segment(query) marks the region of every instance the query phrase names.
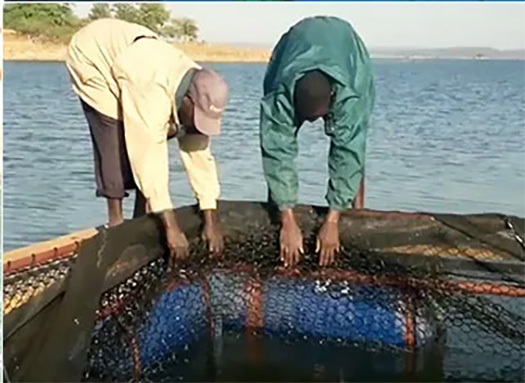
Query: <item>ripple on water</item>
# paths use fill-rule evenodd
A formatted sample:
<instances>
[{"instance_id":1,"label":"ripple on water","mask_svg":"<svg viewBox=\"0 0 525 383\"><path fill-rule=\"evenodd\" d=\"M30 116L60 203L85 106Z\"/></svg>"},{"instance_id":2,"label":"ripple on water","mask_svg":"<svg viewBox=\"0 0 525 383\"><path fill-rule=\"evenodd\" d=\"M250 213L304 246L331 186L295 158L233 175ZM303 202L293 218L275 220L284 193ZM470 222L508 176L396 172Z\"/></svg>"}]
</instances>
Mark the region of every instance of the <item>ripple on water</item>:
<instances>
[{"instance_id":1,"label":"ripple on water","mask_svg":"<svg viewBox=\"0 0 525 383\"><path fill-rule=\"evenodd\" d=\"M377 100L367 145L367 206L372 208L466 213L494 211L525 216L525 178L525 133L523 127L525 116L525 83L523 62L503 61L428 61L404 63L381 60L374 62L377 79ZM5 66L4 97L4 245L7 250L76 230L101 224L105 218L105 204L94 196L93 164L90 137L78 100L71 90L65 67L58 63L37 63L7 62ZM230 105L224 119L223 134L214 141L213 148L221 175L222 197L227 199L260 200L266 198L266 187L263 179L258 138L259 103L265 64L212 64L229 82L231 90ZM318 123L303 129L299 137L300 153L298 160L301 184L301 202L323 204L326 191L328 143ZM178 154L170 156L172 196L176 205L194 203ZM126 210L129 215L132 201L127 201ZM175 153L175 143L169 149Z\"/></svg>"}]
</instances>

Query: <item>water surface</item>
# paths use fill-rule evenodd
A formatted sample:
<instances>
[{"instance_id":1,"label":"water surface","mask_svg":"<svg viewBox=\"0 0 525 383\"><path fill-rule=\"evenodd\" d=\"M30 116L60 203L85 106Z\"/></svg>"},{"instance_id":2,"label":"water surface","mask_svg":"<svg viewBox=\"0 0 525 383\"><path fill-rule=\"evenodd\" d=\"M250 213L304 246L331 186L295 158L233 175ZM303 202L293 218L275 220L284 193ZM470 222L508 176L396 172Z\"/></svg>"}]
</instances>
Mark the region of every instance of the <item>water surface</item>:
<instances>
[{"instance_id":1,"label":"water surface","mask_svg":"<svg viewBox=\"0 0 525 383\"><path fill-rule=\"evenodd\" d=\"M377 80L377 102L367 144L366 206L375 209L469 213L495 212L525 216L525 66L523 61L425 61L405 62L378 60L375 64ZM106 218L105 201L95 198L92 151L88 129L78 101L71 88L65 67L59 63L6 62L4 66L4 247L8 250L104 223ZM262 173L258 137L259 103L265 64L212 64L225 77L231 86L231 101L224 120L223 134L212 144L221 176L222 198L233 200L266 200L266 188ZM305 203L325 204L324 196L326 192L328 141L319 125L307 125L300 132L300 202ZM194 202L174 142L170 148L171 188L174 203L178 206Z\"/></svg>"}]
</instances>

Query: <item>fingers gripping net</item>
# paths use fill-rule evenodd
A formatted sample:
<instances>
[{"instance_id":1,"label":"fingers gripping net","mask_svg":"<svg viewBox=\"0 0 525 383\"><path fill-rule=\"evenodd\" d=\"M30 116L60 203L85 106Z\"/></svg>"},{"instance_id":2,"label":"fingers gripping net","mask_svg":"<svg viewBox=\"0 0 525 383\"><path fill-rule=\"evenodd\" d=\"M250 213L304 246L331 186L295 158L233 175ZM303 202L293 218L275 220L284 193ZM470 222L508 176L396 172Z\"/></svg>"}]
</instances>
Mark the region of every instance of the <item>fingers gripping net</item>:
<instances>
[{"instance_id":1,"label":"fingers gripping net","mask_svg":"<svg viewBox=\"0 0 525 383\"><path fill-rule=\"evenodd\" d=\"M524 372L525 338L525 286L519 275L521 264L514 254L494 245L494 238L505 238L511 243L513 233L508 230L488 230L475 238L434 220L407 224L403 229L384 237L380 228L388 219L383 218L361 223L362 228L349 239L342 237L344 249L334 266L321 269L313 252L318 223L312 220L304 229L307 255L296 270L283 270L278 259L278 228L266 222L246 225L228 237L225 253L219 260L208 259L202 243L193 240L190 261L174 270L167 270L164 259L157 258L138 270L129 278L102 295L83 376L84 381L205 381L214 380L247 381L407 380L422 381L521 381Z\"/></svg>"}]
</instances>

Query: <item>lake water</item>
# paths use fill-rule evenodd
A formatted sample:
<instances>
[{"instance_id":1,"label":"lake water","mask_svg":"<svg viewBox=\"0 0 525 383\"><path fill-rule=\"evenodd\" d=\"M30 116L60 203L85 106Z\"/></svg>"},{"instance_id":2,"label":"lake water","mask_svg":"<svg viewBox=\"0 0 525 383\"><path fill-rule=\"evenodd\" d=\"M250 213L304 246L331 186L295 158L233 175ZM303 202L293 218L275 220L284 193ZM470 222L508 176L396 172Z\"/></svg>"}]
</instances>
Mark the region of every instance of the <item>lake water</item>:
<instances>
[{"instance_id":1,"label":"lake water","mask_svg":"<svg viewBox=\"0 0 525 383\"><path fill-rule=\"evenodd\" d=\"M366 176L366 207L375 209L467 213L495 212L525 216L525 63L521 61L424 61L405 62L377 60L375 64L378 97L367 145ZM104 223L106 218L105 201L95 198L92 151L88 129L77 98L72 91L65 67L59 63L28 63L6 62L4 68L4 249L8 250ZM262 172L258 138L259 103L265 64L212 64L225 77L231 86L231 101L224 120L223 133L213 144L221 179L222 199L266 200L266 188ZM303 127L300 136L300 201L304 203L325 204L324 197L326 189L328 141L319 125ZM171 192L176 206L195 203L173 142L170 149L171 177ZM130 214L131 198L126 209Z\"/></svg>"}]
</instances>

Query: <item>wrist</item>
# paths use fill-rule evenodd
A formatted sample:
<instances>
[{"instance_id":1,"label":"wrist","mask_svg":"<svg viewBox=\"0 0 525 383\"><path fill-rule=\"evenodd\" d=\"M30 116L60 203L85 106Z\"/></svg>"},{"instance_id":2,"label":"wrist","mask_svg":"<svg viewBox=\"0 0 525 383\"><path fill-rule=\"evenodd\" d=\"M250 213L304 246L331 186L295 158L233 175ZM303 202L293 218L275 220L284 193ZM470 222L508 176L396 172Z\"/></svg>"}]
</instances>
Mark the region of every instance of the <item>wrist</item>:
<instances>
[{"instance_id":1,"label":"wrist","mask_svg":"<svg viewBox=\"0 0 525 383\"><path fill-rule=\"evenodd\" d=\"M207 210L203 210L204 220L205 226L215 226L217 223L217 214L215 209L205 209Z\"/></svg>"},{"instance_id":2,"label":"wrist","mask_svg":"<svg viewBox=\"0 0 525 383\"><path fill-rule=\"evenodd\" d=\"M338 224L340 216L340 211L330 209L326 217L325 222L325 223Z\"/></svg>"},{"instance_id":3,"label":"wrist","mask_svg":"<svg viewBox=\"0 0 525 383\"><path fill-rule=\"evenodd\" d=\"M281 222L283 226L287 226L290 225L295 224L295 219L293 211L293 209L286 209L281 211Z\"/></svg>"},{"instance_id":4,"label":"wrist","mask_svg":"<svg viewBox=\"0 0 525 383\"><path fill-rule=\"evenodd\" d=\"M160 215L164 226L166 230L172 230L180 232L181 231L177 222L175 214L172 210L163 211Z\"/></svg>"}]
</instances>

